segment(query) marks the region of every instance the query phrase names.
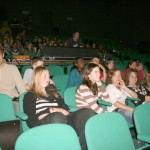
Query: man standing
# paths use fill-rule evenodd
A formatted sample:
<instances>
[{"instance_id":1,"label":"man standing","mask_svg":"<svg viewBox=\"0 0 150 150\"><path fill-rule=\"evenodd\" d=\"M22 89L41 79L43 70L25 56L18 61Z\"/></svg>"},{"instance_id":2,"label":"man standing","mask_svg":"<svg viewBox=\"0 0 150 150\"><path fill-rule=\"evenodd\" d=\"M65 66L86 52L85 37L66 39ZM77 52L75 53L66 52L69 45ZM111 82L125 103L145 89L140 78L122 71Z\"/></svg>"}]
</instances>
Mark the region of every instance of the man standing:
<instances>
[{"instance_id":1,"label":"man standing","mask_svg":"<svg viewBox=\"0 0 150 150\"><path fill-rule=\"evenodd\" d=\"M82 41L79 37L79 33L80 32L76 31L73 33L73 37L72 37L69 39L68 40L66 46L69 47L84 47L84 43Z\"/></svg>"}]
</instances>

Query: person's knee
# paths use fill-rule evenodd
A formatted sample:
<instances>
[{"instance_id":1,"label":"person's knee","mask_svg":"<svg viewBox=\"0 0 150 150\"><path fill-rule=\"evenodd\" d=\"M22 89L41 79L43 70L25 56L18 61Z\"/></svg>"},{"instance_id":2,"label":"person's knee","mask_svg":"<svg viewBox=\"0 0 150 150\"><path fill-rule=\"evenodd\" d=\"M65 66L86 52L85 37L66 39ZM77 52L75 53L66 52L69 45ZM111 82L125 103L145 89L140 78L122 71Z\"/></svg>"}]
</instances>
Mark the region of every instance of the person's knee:
<instances>
[{"instance_id":1,"label":"person's knee","mask_svg":"<svg viewBox=\"0 0 150 150\"><path fill-rule=\"evenodd\" d=\"M52 122L55 123L62 123L67 124L68 121L66 116L59 112L57 112L53 113L53 115L51 117Z\"/></svg>"},{"instance_id":2,"label":"person's knee","mask_svg":"<svg viewBox=\"0 0 150 150\"><path fill-rule=\"evenodd\" d=\"M93 110L86 108L84 108L80 110L80 116L84 116L82 117L86 120L90 118L91 117L96 114Z\"/></svg>"}]
</instances>

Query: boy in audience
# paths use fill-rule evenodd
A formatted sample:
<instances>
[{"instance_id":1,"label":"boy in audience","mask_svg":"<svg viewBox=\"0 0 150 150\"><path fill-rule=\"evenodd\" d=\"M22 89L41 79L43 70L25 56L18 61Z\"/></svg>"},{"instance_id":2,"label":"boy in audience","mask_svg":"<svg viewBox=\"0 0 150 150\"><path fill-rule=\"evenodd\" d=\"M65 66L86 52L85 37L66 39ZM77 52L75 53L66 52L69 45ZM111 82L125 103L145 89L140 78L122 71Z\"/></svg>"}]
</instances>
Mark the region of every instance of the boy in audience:
<instances>
[{"instance_id":1,"label":"boy in audience","mask_svg":"<svg viewBox=\"0 0 150 150\"><path fill-rule=\"evenodd\" d=\"M44 66L44 60L43 62L42 58L38 57L33 57L31 61L31 65L33 69L30 68L26 69L25 73L23 77L23 79L26 85L26 87L28 90L31 83L31 79L32 75L34 69L41 66L41 67ZM50 84L54 84L54 83L50 78Z\"/></svg>"}]
</instances>

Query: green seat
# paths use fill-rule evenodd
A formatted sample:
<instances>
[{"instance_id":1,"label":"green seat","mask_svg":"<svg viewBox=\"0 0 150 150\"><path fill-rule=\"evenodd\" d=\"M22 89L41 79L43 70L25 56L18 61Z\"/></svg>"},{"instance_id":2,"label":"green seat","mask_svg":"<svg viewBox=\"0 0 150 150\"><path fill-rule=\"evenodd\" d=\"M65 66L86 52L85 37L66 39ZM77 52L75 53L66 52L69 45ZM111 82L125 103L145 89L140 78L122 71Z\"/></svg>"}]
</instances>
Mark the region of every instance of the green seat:
<instances>
[{"instance_id":1,"label":"green seat","mask_svg":"<svg viewBox=\"0 0 150 150\"><path fill-rule=\"evenodd\" d=\"M26 121L28 118L28 116L24 113L23 106L23 100L24 96L27 92L27 91L23 93L19 96L19 105L20 111L24 116L25 117L21 120L22 128L23 133L24 132L30 129L27 124Z\"/></svg>"},{"instance_id":2,"label":"green seat","mask_svg":"<svg viewBox=\"0 0 150 150\"><path fill-rule=\"evenodd\" d=\"M125 70L126 66L123 64L121 63L123 62L117 62L119 63L115 63L116 68L118 68L122 71Z\"/></svg>"},{"instance_id":3,"label":"green seat","mask_svg":"<svg viewBox=\"0 0 150 150\"><path fill-rule=\"evenodd\" d=\"M23 133L18 139L15 146L15 150L81 150L79 140L75 131L71 126L64 124L46 124L48 125L43 125L36 127L33 128Z\"/></svg>"},{"instance_id":4,"label":"green seat","mask_svg":"<svg viewBox=\"0 0 150 150\"><path fill-rule=\"evenodd\" d=\"M67 104L71 111L72 112L76 111L77 110L76 103L76 92L77 86L73 87L71 87L66 89L64 92L64 98L65 104Z\"/></svg>"},{"instance_id":5,"label":"green seat","mask_svg":"<svg viewBox=\"0 0 150 150\"><path fill-rule=\"evenodd\" d=\"M73 66L73 64L71 64L67 66L67 74L70 74L71 69Z\"/></svg>"},{"instance_id":6,"label":"green seat","mask_svg":"<svg viewBox=\"0 0 150 150\"><path fill-rule=\"evenodd\" d=\"M64 96L64 92L66 88L68 80L69 75L55 75L53 78L53 80L55 83L57 90L58 88L58 93L62 96Z\"/></svg>"},{"instance_id":7,"label":"green seat","mask_svg":"<svg viewBox=\"0 0 150 150\"><path fill-rule=\"evenodd\" d=\"M59 75L63 75L64 73L63 67L56 65L48 65L50 66L45 66L49 71L51 76Z\"/></svg>"},{"instance_id":8,"label":"green seat","mask_svg":"<svg viewBox=\"0 0 150 150\"><path fill-rule=\"evenodd\" d=\"M138 139L150 144L150 104L142 104L138 106L137 106L134 111L134 120L137 133L137 137Z\"/></svg>"},{"instance_id":9,"label":"green seat","mask_svg":"<svg viewBox=\"0 0 150 150\"><path fill-rule=\"evenodd\" d=\"M4 94L0 94L0 122L8 121L12 120L16 120L17 118L15 113L13 104L12 100L9 96Z\"/></svg>"},{"instance_id":10,"label":"green seat","mask_svg":"<svg viewBox=\"0 0 150 150\"><path fill-rule=\"evenodd\" d=\"M4 94L0 94L0 146L5 150L10 149L14 149L14 147L16 140L20 134L20 120L17 118L22 118L22 114L18 112L16 114L15 112L12 100L9 96Z\"/></svg>"},{"instance_id":11,"label":"green seat","mask_svg":"<svg viewBox=\"0 0 150 150\"><path fill-rule=\"evenodd\" d=\"M87 143L88 149L89 150L135 150L135 149L131 136L127 123L123 116L120 114L115 112L112 112L108 113L98 114L91 117L87 122L85 126L85 135Z\"/></svg>"},{"instance_id":12,"label":"green seat","mask_svg":"<svg viewBox=\"0 0 150 150\"><path fill-rule=\"evenodd\" d=\"M99 98L98 100L98 104L105 110L107 110L107 106L108 107L112 106L112 103L104 101L103 100Z\"/></svg>"},{"instance_id":13,"label":"green seat","mask_svg":"<svg viewBox=\"0 0 150 150\"><path fill-rule=\"evenodd\" d=\"M140 99L139 98L135 98L127 97L126 100L126 104L131 107L134 108L136 107L134 103L132 102L135 101L139 101Z\"/></svg>"}]
</instances>

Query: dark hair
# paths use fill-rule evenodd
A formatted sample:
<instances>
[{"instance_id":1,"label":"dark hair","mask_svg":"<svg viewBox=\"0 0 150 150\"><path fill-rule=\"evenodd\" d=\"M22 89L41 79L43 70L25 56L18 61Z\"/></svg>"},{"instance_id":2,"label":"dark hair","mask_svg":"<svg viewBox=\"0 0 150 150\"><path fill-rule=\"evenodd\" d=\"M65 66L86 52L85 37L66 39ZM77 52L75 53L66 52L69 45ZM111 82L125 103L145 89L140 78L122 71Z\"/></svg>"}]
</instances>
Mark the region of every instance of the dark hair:
<instances>
[{"instance_id":1,"label":"dark hair","mask_svg":"<svg viewBox=\"0 0 150 150\"><path fill-rule=\"evenodd\" d=\"M92 92L95 96L98 92L98 88L96 83L93 84L89 78L90 77L88 77L92 70L96 67L100 68L98 66L98 65L91 63L90 63L84 68L82 76L83 80L82 78L82 84L87 86Z\"/></svg>"},{"instance_id":2,"label":"dark hair","mask_svg":"<svg viewBox=\"0 0 150 150\"><path fill-rule=\"evenodd\" d=\"M74 70L72 69L77 69L78 71L77 65L76 67L76 63L78 63L79 59L83 59L84 61L84 58L82 57L75 57L74 62L73 60L73 65L70 71Z\"/></svg>"},{"instance_id":3,"label":"dark hair","mask_svg":"<svg viewBox=\"0 0 150 150\"><path fill-rule=\"evenodd\" d=\"M112 78L114 75L116 71L120 71L121 74L121 70L117 68L115 68L111 70L110 69L107 75L107 78L106 83L108 84L112 84Z\"/></svg>"},{"instance_id":4,"label":"dark hair","mask_svg":"<svg viewBox=\"0 0 150 150\"><path fill-rule=\"evenodd\" d=\"M127 87L129 84L129 77L132 72L136 74L138 80L137 81L136 86L140 86L141 84L139 75L137 70L135 69L129 69L129 70L124 79L125 79L125 83Z\"/></svg>"},{"instance_id":5,"label":"dark hair","mask_svg":"<svg viewBox=\"0 0 150 150\"><path fill-rule=\"evenodd\" d=\"M129 65L132 65L134 61L135 63L136 61L136 65L137 64L136 60L130 60L128 63L127 69L128 67L129 69Z\"/></svg>"}]
</instances>

